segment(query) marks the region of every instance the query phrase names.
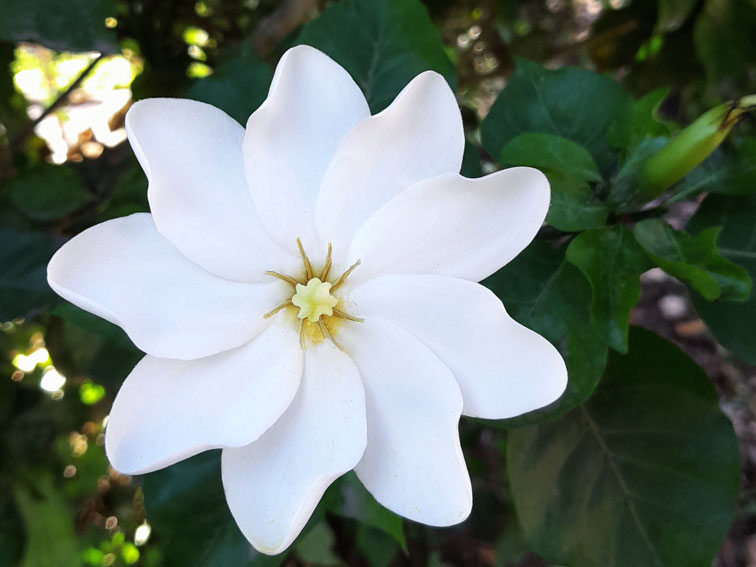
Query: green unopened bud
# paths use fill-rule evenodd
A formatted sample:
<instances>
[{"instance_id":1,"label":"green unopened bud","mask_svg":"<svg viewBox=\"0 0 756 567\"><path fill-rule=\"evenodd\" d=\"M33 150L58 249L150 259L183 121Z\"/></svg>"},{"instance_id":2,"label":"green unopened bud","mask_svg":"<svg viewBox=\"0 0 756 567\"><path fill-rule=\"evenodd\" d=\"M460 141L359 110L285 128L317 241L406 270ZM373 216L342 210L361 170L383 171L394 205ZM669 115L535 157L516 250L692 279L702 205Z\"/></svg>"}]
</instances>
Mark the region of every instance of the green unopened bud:
<instances>
[{"instance_id":1,"label":"green unopened bud","mask_svg":"<svg viewBox=\"0 0 756 567\"><path fill-rule=\"evenodd\" d=\"M662 149L647 160L642 171L647 190L651 197L655 197L681 179L712 153L727 136L734 125L742 119L745 114L756 109L756 95L752 95L720 105L706 112L674 138Z\"/></svg>"},{"instance_id":2,"label":"green unopened bud","mask_svg":"<svg viewBox=\"0 0 756 567\"><path fill-rule=\"evenodd\" d=\"M756 110L756 95L751 95L718 106L706 112L661 148L658 147L662 140L650 140L639 148L643 150L638 152L634 159L625 165L614 181L609 197L609 203L615 211L622 212L631 210L659 196L697 166L717 148L730 132L732 128L749 112Z\"/></svg>"}]
</instances>

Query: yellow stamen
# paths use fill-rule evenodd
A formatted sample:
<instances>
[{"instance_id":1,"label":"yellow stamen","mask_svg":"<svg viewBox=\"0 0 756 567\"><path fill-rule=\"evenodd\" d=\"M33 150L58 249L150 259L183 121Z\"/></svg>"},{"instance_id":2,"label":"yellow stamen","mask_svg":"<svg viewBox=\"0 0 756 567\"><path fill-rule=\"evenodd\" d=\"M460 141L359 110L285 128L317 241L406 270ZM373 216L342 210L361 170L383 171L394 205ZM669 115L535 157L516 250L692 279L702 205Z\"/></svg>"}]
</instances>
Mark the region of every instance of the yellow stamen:
<instances>
[{"instance_id":1,"label":"yellow stamen","mask_svg":"<svg viewBox=\"0 0 756 567\"><path fill-rule=\"evenodd\" d=\"M325 264L321 272L320 279L322 281L326 281L330 271L332 263L332 246L330 242L328 244L327 255L326 259Z\"/></svg>"},{"instance_id":2,"label":"yellow stamen","mask_svg":"<svg viewBox=\"0 0 756 567\"><path fill-rule=\"evenodd\" d=\"M281 310L291 305L292 305L292 303L291 299L285 301L267 313L263 316L264 319L268 319Z\"/></svg>"},{"instance_id":3,"label":"yellow stamen","mask_svg":"<svg viewBox=\"0 0 756 567\"><path fill-rule=\"evenodd\" d=\"M296 288L296 286L299 282L291 276L286 275L273 271L266 271L265 274L279 279L290 284L291 285Z\"/></svg>"},{"instance_id":4,"label":"yellow stamen","mask_svg":"<svg viewBox=\"0 0 756 567\"><path fill-rule=\"evenodd\" d=\"M303 261L306 273L306 277L307 281L311 280L313 277L313 272L311 263L305 251L301 242L300 238L297 238L296 240L299 251Z\"/></svg>"},{"instance_id":5,"label":"yellow stamen","mask_svg":"<svg viewBox=\"0 0 756 567\"><path fill-rule=\"evenodd\" d=\"M364 318L356 317L349 314L336 308L333 308L333 315L341 318L356 322L364 322Z\"/></svg>"},{"instance_id":6,"label":"yellow stamen","mask_svg":"<svg viewBox=\"0 0 756 567\"><path fill-rule=\"evenodd\" d=\"M354 264L347 269L331 287L331 292L332 292L339 288L346 280L349 275L361 264L361 260L357 260Z\"/></svg>"}]
</instances>

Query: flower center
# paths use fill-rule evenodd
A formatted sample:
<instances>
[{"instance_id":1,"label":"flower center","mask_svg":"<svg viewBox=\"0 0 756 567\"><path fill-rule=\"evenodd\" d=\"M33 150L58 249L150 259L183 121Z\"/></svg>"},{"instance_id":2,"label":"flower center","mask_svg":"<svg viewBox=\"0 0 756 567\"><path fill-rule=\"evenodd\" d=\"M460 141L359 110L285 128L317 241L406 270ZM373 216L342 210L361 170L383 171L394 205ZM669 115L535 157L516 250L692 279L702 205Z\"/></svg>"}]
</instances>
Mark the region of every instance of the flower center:
<instances>
[{"instance_id":1,"label":"flower center","mask_svg":"<svg viewBox=\"0 0 756 567\"><path fill-rule=\"evenodd\" d=\"M291 299L293 305L299 307L299 312L297 316L300 320L306 318L309 322L314 323L323 315L333 316L333 309L339 301L331 295L330 290L332 284L329 282L323 282L316 277L309 280L306 286L299 283L295 286L296 292Z\"/></svg>"},{"instance_id":2,"label":"flower center","mask_svg":"<svg viewBox=\"0 0 756 567\"><path fill-rule=\"evenodd\" d=\"M272 271L265 272L266 274L286 282L292 286L294 292L292 296L264 315L266 319L289 307L300 308L296 316L299 321L300 331L300 345L305 348L308 335L316 343L326 338L330 339L337 347L341 348L334 338L333 334L339 320L362 322L362 318L352 316L338 307L340 300L332 295L346 280L353 270L360 265L359 259L338 278L332 282L328 280L331 268L332 247L329 242L326 260L321 271L316 275L311 263L300 241L297 237L297 244L304 267L304 279L300 280L287 275Z\"/></svg>"}]
</instances>

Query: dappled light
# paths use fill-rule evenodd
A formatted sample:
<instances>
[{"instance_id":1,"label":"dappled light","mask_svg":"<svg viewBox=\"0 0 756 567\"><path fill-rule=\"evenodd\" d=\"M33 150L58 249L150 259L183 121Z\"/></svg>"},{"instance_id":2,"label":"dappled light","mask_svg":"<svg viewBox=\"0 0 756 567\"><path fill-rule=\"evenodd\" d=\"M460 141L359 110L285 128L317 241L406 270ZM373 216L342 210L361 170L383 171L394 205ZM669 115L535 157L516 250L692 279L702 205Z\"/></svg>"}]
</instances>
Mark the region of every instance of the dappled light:
<instances>
[{"instance_id":1,"label":"dappled light","mask_svg":"<svg viewBox=\"0 0 756 567\"><path fill-rule=\"evenodd\" d=\"M70 0L0 0L0 489L0 567L756 567L756 91L756 4L748 0Z\"/></svg>"}]
</instances>

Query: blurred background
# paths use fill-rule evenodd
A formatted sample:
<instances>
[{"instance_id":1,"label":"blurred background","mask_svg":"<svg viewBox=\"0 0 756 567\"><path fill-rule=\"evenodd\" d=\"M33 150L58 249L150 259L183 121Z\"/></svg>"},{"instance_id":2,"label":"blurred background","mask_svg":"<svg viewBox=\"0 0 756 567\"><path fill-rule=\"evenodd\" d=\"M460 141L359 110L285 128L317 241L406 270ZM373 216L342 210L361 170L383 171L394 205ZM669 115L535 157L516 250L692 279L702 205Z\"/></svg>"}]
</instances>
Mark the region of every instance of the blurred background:
<instances>
[{"instance_id":1,"label":"blurred background","mask_svg":"<svg viewBox=\"0 0 756 567\"><path fill-rule=\"evenodd\" d=\"M100 221L147 209L146 179L127 144L123 118L133 100L157 96L188 97L218 105L243 124L266 95L276 61L287 47L301 41L338 42L348 30L328 14L332 4L321 0L0 0L0 567L279 565L546 566L522 542L511 512L502 456L506 431L463 419L463 441L475 488L476 512L467 523L445 531L402 522L379 507L350 476L329 492L314 523L286 557L265 558L251 554L225 509L215 453L204 454L185 464L135 480L110 469L103 450L103 429L115 392L141 354L119 329L58 299L46 285L45 266L52 253L65 239ZM420 2L353 2L355 17L370 9L388 26L377 37L391 37L396 22L404 35L441 43L459 96L469 142L464 168L470 177L496 168L480 146L478 127L521 56L553 69L570 65L610 74L637 98L660 88L667 89L659 113L684 125L722 101L756 91L756 3L752 0L433 0ZM756 425L755 368L733 359L710 337L680 284L657 269L643 276L643 295L631 318L680 344L715 380L724 410L735 425L741 444L743 479L737 519L714 565L756 566ZM373 85L372 112L382 110L409 78L388 76ZM754 123L744 124L729 143L736 144L754 135ZM680 201L673 212L683 219L690 217L696 201Z\"/></svg>"}]
</instances>

